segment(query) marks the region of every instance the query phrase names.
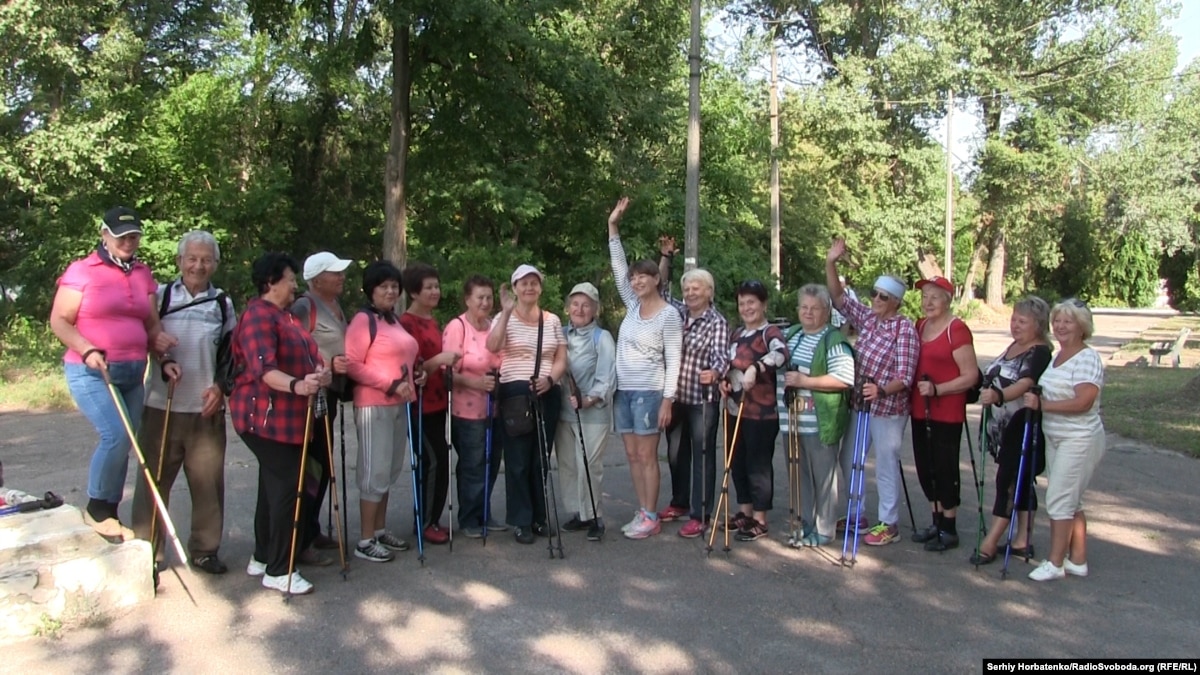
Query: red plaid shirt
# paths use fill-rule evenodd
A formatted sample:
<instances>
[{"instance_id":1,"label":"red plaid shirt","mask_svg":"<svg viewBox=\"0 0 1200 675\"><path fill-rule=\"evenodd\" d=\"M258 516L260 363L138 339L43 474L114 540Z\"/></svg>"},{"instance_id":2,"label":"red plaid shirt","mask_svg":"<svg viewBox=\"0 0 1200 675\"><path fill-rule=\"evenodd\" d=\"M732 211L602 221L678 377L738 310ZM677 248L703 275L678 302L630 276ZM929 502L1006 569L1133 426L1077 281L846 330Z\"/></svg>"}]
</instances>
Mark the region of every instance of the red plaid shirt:
<instances>
[{"instance_id":1,"label":"red plaid shirt","mask_svg":"<svg viewBox=\"0 0 1200 675\"><path fill-rule=\"evenodd\" d=\"M854 349L856 356L856 387L860 387L868 376L881 387L895 380L901 380L907 388L895 394L882 396L871 403L870 414L883 417L906 416L910 414L910 399L908 390L912 385L919 353L919 339L913 324L908 318L898 315L882 320L866 305L846 295L841 310L859 333Z\"/></svg>"},{"instance_id":2,"label":"red plaid shirt","mask_svg":"<svg viewBox=\"0 0 1200 675\"><path fill-rule=\"evenodd\" d=\"M693 319L685 303L672 297L669 288L661 295L680 312L683 325L683 347L677 395L678 402L689 405L698 405L705 402L705 386L700 384L700 372L709 369L715 371L718 380L724 377L729 365L729 328L726 318L711 304L700 316Z\"/></svg>"},{"instance_id":3,"label":"red plaid shirt","mask_svg":"<svg viewBox=\"0 0 1200 675\"><path fill-rule=\"evenodd\" d=\"M293 377L302 377L314 371L321 361L316 343L291 314L261 298L253 298L238 321L233 347L235 363L245 367L237 376L230 402L231 418L238 434L251 434L279 442L302 445L307 407L307 397L273 390L263 380L263 375L275 369Z\"/></svg>"}]
</instances>

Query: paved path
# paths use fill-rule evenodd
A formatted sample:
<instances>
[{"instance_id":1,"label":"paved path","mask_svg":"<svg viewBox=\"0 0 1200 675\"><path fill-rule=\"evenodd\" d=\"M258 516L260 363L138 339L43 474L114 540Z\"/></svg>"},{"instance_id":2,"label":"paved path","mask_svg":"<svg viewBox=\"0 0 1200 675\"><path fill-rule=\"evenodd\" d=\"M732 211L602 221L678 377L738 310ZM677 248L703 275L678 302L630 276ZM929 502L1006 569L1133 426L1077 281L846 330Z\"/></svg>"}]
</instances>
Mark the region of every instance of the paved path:
<instances>
[{"instance_id":1,"label":"paved path","mask_svg":"<svg viewBox=\"0 0 1200 675\"><path fill-rule=\"evenodd\" d=\"M632 491L619 442L610 442L604 494L611 535L599 545L567 534L565 561L549 561L543 545L519 546L506 534L495 535L486 546L460 538L452 554L444 547L430 547L423 569L412 552L385 566L354 560L348 581L341 581L335 567L305 571L318 590L287 605L241 572L252 548L251 524L257 466L240 441L229 447L227 539L221 553L233 570L222 578L183 575L198 604L192 606L175 576L166 573L158 599L107 625L70 630L59 640L37 639L4 647L0 660L9 672L262 671L344 673L376 671L425 672L978 672L988 656L1197 656L1196 636L1200 634L1200 462L1113 437L1089 494L1091 577L1044 584L1027 581L1025 563L1016 562L1013 578L1001 582L998 564L976 570L965 562L970 548L934 555L909 542L861 551L856 568L840 568L837 549L796 551L780 544L787 512L773 512L773 537L706 556L702 543L676 537L677 524L666 525L662 536L638 543L620 538L616 528L632 514ZM86 465L94 433L78 414L0 414L0 447L10 484L66 491L69 502L82 505ZM1107 350L1149 325L1149 317L1101 317L1096 345ZM979 354L991 357L1007 344L1006 329L978 329ZM188 495L180 480L173 494L176 523L186 533ZM776 452L776 508L787 502L784 455ZM969 522L976 509L965 452L963 522ZM407 475L393 501L392 521L406 522ZM907 456L916 513L927 512ZM1044 517L1033 535L1040 552L1049 546Z\"/></svg>"}]
</instances>

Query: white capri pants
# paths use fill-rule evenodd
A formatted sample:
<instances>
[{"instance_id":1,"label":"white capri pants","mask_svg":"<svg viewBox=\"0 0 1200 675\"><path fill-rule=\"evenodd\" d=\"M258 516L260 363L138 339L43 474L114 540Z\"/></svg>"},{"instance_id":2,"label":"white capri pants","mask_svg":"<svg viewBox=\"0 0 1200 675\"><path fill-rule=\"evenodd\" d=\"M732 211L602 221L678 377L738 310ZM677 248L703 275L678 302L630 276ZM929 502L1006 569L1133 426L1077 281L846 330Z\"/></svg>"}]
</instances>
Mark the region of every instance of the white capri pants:
<instances>
[{"instance_id":1,"label":"white capri pants","mask_svg":"<svg viewBox=\"0 0 1200 675\"><path fill-rule=\"evenodd\" d=\"M1082 495L1087 488L1106 449L1106 438L1103 428L1098 428L1089 433L1056 434L1045 432L1048 484L1046 490L1046 509L1051 520L1072 520L1076 512L1083 510Z\"/></svg>"}]
</instances>

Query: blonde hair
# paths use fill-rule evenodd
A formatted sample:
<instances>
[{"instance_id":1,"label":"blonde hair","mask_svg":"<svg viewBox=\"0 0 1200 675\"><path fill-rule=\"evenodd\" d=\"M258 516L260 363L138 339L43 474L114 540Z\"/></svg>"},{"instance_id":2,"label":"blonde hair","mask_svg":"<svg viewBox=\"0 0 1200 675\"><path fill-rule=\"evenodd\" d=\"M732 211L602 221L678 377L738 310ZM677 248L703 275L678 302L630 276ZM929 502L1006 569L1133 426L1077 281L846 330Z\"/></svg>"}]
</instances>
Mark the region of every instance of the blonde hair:
<instances>
[{"instance_id":1,"label":"blonde hair","mask_svg":"<svg viewBox=\"0 0 1200 675\"><path fill-rule=\"evenodd\" d=\"M1050 312L1050 321L1053 322L1054 318L1060 314L1067 314L1082 328L1082 338L1085 342L1092 337L1094 330L1094 325L1091 311L1086 304L1077 299L1072 298L1058 302Z\"/></svg>"}]
</instances>

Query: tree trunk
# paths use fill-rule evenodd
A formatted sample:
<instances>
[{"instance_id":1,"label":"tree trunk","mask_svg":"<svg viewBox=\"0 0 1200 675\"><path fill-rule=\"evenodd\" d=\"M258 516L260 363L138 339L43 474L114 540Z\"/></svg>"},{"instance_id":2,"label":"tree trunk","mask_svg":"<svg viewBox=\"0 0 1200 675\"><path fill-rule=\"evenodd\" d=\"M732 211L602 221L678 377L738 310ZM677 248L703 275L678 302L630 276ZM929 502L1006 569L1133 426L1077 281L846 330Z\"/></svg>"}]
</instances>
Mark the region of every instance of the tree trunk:
<instances>
[{"instance_id":1,"label":"tree trunk","mask_svg":"<svg viewBox=\"0 0 1200 675\"><path fill-rule=\"evenodd\" d=\"M385 214L383 252L384 257L402 269L406 265L407 251L406 229L407 225L406 164L410 141L411 121L410 117L411 63L409 52L410 35L408 21L402 18L398 7L393 13L391 125L385 175Z\"/></svg>"},{"instance_id":2,"label":"tree trunk","mask_svg":"<svg viewBox=\"0 0 1200 675\"><path fill-rule=\"evenodd\" d=\"M985 303L996 308L1002 307L1004 302L1005 261L1006 255L1006 239L1002 228L996 225L993 236L985 284Z\"/></svg>"}]
</instances>

